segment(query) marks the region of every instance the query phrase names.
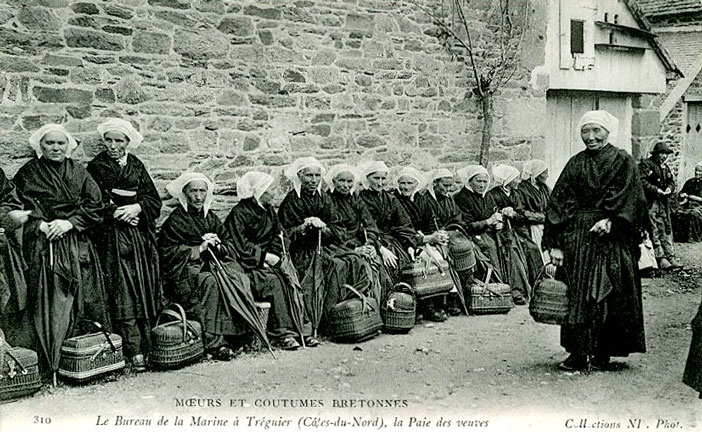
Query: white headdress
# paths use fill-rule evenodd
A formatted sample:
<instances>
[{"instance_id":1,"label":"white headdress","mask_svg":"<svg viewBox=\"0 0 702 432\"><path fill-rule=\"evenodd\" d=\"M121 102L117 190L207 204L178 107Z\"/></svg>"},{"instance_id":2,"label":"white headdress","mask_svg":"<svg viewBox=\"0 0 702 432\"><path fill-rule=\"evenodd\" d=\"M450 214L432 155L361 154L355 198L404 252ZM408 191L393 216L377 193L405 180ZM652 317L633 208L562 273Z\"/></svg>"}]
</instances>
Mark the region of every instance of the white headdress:
<instances>
[{"instance_id":1,"label":"white headdress","mask_svg":"<svg viewBox=\"0 0 702 432\"><path fill-rule=\"evenodd\" d=\"M166 188L170 195L178 199L182 207L186 210L188 209L187 204L187 199L184 193L183 188L193 181L204 181L207 185L207 193L203 207L203 209L206 217L213 201L214 184L208 177L203 174L194 172L186 172L179 177L168 184Z\"/></svg>"},{"instance_id":2,"label":"white headdress","mask_svg":"<svg viewBox=\"0 0 702 432\"><path fill-rule=\"evenodd\" d=\"M416 194L427 187L427 180L426 175L417 169L413 167L403 167L397 176L396 181L398 184L398 191L399 189L399 182L400 178L404 177L408 177L412 178L417 181L417 185L415 189L410 196L410 200L414 200Z\"/></svg>"},{"instance_id":3,"label":"white headdress","mask_svg":"<svg viewBox=\"0 0 702 432\"><path fill-rule=\"evenodd\" d=\"M111 118L98 126L97 129L102 138L107 131L114 131L122 133L129 139L129 143L127 146L127 151L136 149L140 145L143 140L143 135L135 129L131 123L125 120L117 118Z\"/></svg>"},{"instance_id":4,"label":"white headdress","mask_svg":"<svg viewBox=\"0 0 702 432\"><path fill-rule=\"evenodd\" d=\"M43 126L36 131L30 136L29 141L30 145L39 159L43 156L40 145L42 138L49 133L54 132L61 132L67 139L68 145L65 156L70 158L73 151L78 145L76 141L68 131L61 125L51 123Z\"/></svg>"},{"instance_id":5,"label":"white headdress","mask_svg":"<svg viewBox=\"0 0 702 432\"><path fill-rule=\"evenodd\" d=\"M338 164L331 167L324 176L324 180L327 186L328 190L333 192L335 189L334 180L339 174L344 173L349 173L354 177L354 182L352 187L349 193L353 193L355 190L359 180L359 176L356 168L348 164L342 164Z\"/></svg>"},{"instance_id":6,"label":"white headdress","mask_svg":"<svg viewBox=\"0 0 702 432\"><path fill-rule=\"evenodd\" d=\"M258 171L250 171L243 175L237 182L237 195L240 199L244 199L254 197L257 203L262 206L260 202L260 198L263 194L271 185L274 181L274 177L266 173Z\"/></svg>"},{"instance_id":7,"label":"white headdress","mask_svg":"<svg viewBox=\"0 0 702 432\"><path fill-rule=\"evenodd\" d=\"M487 169L481 165L469 165L465 167L460 169L459 169L457 173L459 177L465 188L473 192L475 192L470 185L470 180L479 174L483 174L487 176L489 181L489 173ZM484 196L487 191L487 187L482 195Z\"/></svg>"},{"instance_id":8,"label":"white headdress","mask_svg":"<svg viewBox=\"0 0 702 432\"><path fill-rule=\"evenodd\" d=\"M618 119L608 112L604 110L597 110L595 111L590 111L585 113L579 122L578 131L581 131L583 126L587 124L596 124L601 126L609 132L608 141L611 144L616 145L616 139L618 132L618 126L619 122Z\"/></svg>"},{"instance_id":9,"label":"white headdress","mask_svg":"<svg viewBox=\"0 0 702 432\"><path fill-rule=\"evenodd\" d=\"M299 172L307 168L319 167L321 171L321 174L324 175L325 171L323 167L319 161L313 157L303 157L297 159L291 164L289 165L284 174L293 184L294 189L298 197L300 197L301 191L301 181L298 175ZM320 191L321 187L321 181L317 190Z\"/></svg>"},{"instance_id":10,"label":"white headdress","mask_svg":"<svg viewBox=\"0 0 702 432\"><path fill-rule=\"evenodd\" d=\"M445 168L440 168L442 169L437 169L430 172L429 177L428 186L427 184L427 189L430 195L436 200L436 194L434 190L434 181L443 178L452 177L455 175L451 171Z\"/></svg>"},{"instance_id":11,"label":"white headdress","mask_svg":"<svg viewBox=\"0 0 702 432\"><path fill-rule=\"evenodd\" d=\"M360 164L358 168L360 172L361 178L361 184L365 187L363 188L368 188L369 186L367 179L368 176L376 172L383 172L388 173L389 169L386 164L382 161L371 161Z\"/></svg>"},{"instance_id":12,"label":"white headdress","mask_svg":"<svg viewBox=\"0 0 702 432\"><path fill-rule=\"evenodd\" d=\"M522 174L522 179L528 179L535 183L536 178L547 170L548 166L546 162L538 159L534 159L527 162L523 165Z\"/></svg>"},{"instance_id":13,"label":"white headdress","mask_svg":"<svg viewBox=\"0 0 702 432\"><path fill-rule=\"evenodd\" d=\"M492 172L494 180L498 185L503 187L520 177L520 173L518 169L514 167L508 165L499 165L492 168Z\"/></svg>"}]
</instances>

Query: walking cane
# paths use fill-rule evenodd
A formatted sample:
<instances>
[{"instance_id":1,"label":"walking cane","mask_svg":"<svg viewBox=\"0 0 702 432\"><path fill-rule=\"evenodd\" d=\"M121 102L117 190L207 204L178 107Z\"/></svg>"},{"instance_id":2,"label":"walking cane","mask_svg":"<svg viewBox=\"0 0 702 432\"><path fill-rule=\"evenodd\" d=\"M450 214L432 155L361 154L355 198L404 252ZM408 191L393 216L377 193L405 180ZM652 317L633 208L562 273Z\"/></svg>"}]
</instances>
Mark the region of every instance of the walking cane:
<instances>
[{"instance_id":1,"label":"walking cane","mask_svg":"<svg viewBox=\"0 0 702 432\"><path fill-rule=\"evenodd\" d=\"M50 240L49 240L49 265L52 270L53 270L54 264L53 242Z\"/></svg>"}]
</instances>

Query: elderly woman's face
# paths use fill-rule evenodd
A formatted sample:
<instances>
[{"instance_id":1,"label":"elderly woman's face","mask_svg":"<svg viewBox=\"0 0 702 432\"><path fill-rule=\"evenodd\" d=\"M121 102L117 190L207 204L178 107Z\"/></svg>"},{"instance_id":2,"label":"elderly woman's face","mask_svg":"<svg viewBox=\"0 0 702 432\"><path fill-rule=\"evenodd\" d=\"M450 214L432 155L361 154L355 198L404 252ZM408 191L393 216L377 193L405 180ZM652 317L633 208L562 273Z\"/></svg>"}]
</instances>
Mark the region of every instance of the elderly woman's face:
<instances>
[{"instance_id":1,"label":"elderly woman's face","mask_svg":"<svg viewBox=\"0 0 702 432\"><path fill-rule=\"evenodd\" d=\"M321 169L318 167L310 167L302 170L298 172L298 177L301 181L301 188L309 192L314 192L318 187L321 181Z\"/></svg>"},{"instance_id":2,"label":"elderly woman's face","mask_svg":"<svg viewBox=\"0 0 702 432\"><path fill-rule=\"evenodd\" d=\"M106 147L107 154L114 159L119 159L123 157L126 153L126 149L129 143L129 139L124 133L116 131L107 131L103 136L103 141Z\"/></svg>"},{"instance_id":3,"label":"elderly woman's face","mask_svg":"<svg viewBox=\"0 0 702 432\"><path fill-rule=\"evenodd\" d=\"M65 158L69 143L68 138L61 132L55 130L44 135L40 141L40 149L44 158L51 161L62 162Z\"/></svg>"},{"instance_id":4,"label":"elderly woman's face","mask_svg":"<svg viewBox=\"0 0 702 432\"><path fill-rule=\"evenodd\" d=\"M588 150L599 150L607 144L609 132L599 124L592 123L584 124L581 130L581 137Z\"/></svg>"},{"instance_id":5,"label":"elderly woman's face","mask_svg":"<svg viewBox=\"0 0 702 432\"><path fill-rule=\"evenodd\" d=\"M468 183L473 191L480 194L484 193L487 188L489 179L488 175L484 173L481 173L474 176L470 179Z\"/></svg>"},{"instance_id":6,"label":"elderly woman's face","mask_svg":"<svg viewBox=\"0 0 702 432\"><path fill-rule=\"evenodd\" d=\"M387 179L387 172L382 171L378 171L367 175L367 179L370 189L376 191L382 191L385 187Z\"/></svg>"},{"instance_id":7,"label":"elderly woman's face","mask_svg":"<svg viewBox=\"0 0 702 432\"><path fill-rule=\"evenodd\" d=\"M695 175L695 178L700 179L702 179L702 166L696 166L694 171Z\"/></svg>"},{"instance_id":8,"label":"elderly woman's face","mask_svg":"<svg viewBox=\"0 0 702 432\"><path fill-rule=\"evenodd\" d=\"M193 180L183 187L183 192L186 198L188 206L199 210L203 208L207 195L208 187L206 182L202 180Z\"/></svg>"},{"instance_id":9,"label":"elderly woman's face","mask_svg":"<svg viewBox=\"0 0 702 432\"><path fill-rule=\"evenodd\" d=\"M411 196L416 189L418 185L418 181L412 177L406 176L402 176L398 178L398 189L402 195L407 196Z\"/></svg>"},{"instance_id":10,"label":"elderly woman's face","mask_svg":"<svg viewBox=\"0 0 702 432\"><path fill-rule=\"evenodd\" d=\"M355 179L352 173L346 172L340 172L334 177L333 181L335 189L336 190L343 195L349 194L354 184Z\"/></svg>"},{"instance_id":11,"label":"elderly woman's face","mask_svg":"<svg viewBox=\"0 0 702 432\"><path fill-rule=\"evenodd\" d=\"M434 180L434 190L436 194L443 195L448 195L453 189L454 181L453 177L445 177Z\"/></svg>"},{"instance_id":12,"label":"elderly woman's face","mask_svg":"<svg viewBox=\"0 0 702 432\"><path fill-rule=\"evenodd\" d=\"M266 205L271 204L271 203L273 199L273 195L271 191L272 187L272 185L262 193L259 199L259 201L262 205Z\"/></svg>"}]
</instances>

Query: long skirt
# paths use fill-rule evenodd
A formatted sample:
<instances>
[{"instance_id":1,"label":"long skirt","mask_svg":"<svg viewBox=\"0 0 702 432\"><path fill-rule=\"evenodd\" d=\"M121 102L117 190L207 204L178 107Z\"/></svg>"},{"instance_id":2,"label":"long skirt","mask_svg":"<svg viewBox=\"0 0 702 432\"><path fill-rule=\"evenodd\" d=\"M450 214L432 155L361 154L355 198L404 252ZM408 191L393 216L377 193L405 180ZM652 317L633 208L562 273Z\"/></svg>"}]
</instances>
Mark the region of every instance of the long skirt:
<instances>
[{"instance_id":1,"label":"long skirt","mask_svg":"<svg viewBox=\"0 0 702 432\"><path fill-rule=\"evenodd\" d=\"M564 265L558 269L556 278L565 282L568 286L569 311L568 322L561 327L561 344L568 352L581 354L611 356L625 356L634 352L645 352L645 338L642 303L641 282L638 273L638 246L625 236L617 237L613 234L598 236L588 230L605 215L597 211L583 211L576 214L572 230L565 234L564 247Z\"/></svg>"},{"instance_id":2,"label":"long skirt","mask_svg":"<svg viewBox=\"0 0 702 432\"><path fill-rule=\"evenodd\" d=\"M673 213L672 218L673 233L675 241L680 242L697 242L702 241L702 207L699 206L694 208L680 210Z\"/></svg>"},{"instance_id":3,"label":"long skirt","mask_svg":"<svg viewBox=\"0 0 702 432\"><path fill-rule=\"evenodd\" d=\"M269 313L267 327L267 332L270 337L277 338L288 336L295 336L298 334L295 330L291 316L291 312L286 299L284 291L285 288L283 284L287 283L279 272L277 272L272 269L260 269L247 272L251 283L252 292L256 301L261 301L270 303L271 307Z\"/></svg>"},{"instance_id":4,"label":"long skirt","mask_svg":"<svg viewBox=\"0 0 702 432\"><path fill-rule=\"evenodd\" d=\"M700 398L702 398L702 304L701 304L696 316L692 322L692 339L683 377L683 383L691 387L700 393Z\"/></svg>"},{"instance_id":5,"label":"long skirt","mask_svg":"<svg viewBox=\"0 0 702 432\"><path fill-rule=\"evenodd\" d=\"M544 251L542 247L542 241L544 228L544 224L537 224L535 225L531 225L529 228L531 240L535 243L541 253L542 259L544 264L548 264L550 261L550 257L548 251Z\"/></svg>"}]
</instances>

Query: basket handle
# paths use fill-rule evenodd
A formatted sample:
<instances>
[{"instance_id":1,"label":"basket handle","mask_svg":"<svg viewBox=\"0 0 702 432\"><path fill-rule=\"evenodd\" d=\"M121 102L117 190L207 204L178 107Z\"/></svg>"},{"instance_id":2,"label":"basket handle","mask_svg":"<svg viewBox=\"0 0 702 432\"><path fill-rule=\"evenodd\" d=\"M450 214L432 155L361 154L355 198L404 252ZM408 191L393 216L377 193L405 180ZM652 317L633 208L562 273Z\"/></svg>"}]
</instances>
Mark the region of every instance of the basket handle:
<instances>
[{"instance_id":1,"label":"basket handle","mask_svg":"<svg viewBox=\"0 0 702 432\"><path fill-rule=\"evenodd\" d=\"M405 282L398 282L400 283L396 283L393 287L389 289L389 292L403 292L411 294L414 297L416 297L416 294L412 286Z\"/></svg>"},{"instance_id":2,"label":"basket handle","mask_svg":"<svg viewBox=\"0 0 702 432\"><path fill-rule=\"evenodd\" d=\"M106 330L102 324L97 321L94 321L86 319L82 319L78 322L86 322L90 323L96 328L102 332L112 351L116 353L117 349L113 343L110 338L110 334L112 334L107 330Z\"/></svg>"},{"instance_id":3,"label":"basket handle","mask_svg":"<svg viewBox=\"0 0 702 432\"><path fill-rule=\"evenodd\" d=\"M181 321L183 330L183 342L187 341L187 331L189 327L187 322L185 310L177 303L172 303L160 313L157 319L156 324L158 328L160 320L163 315L167 315L175 318ZM172 307L178 308L178 313L168 308Z\"/></svg>"},{"instance_id":4,"label":"basket handle","mask_svg":"<svg viewBox=\"0 0 702 432\"><path fill-rule=\"evenodd\" d=\"M538 281L541 277L545 275L546 276L550 279L553 279L553 277L546 272L546 270L547 266L551 263L547 264L545 264L541 269L537 275L537 276L534 281Z\"/></svg>"},{"instance_id":5,"label":"basket handle","mask_svg":"<svg viewBox=\"0 0 702 432\"><path fill-rule=\"evenodd\" d=\"M344 287L356 295L362 302L363 308L362 310L365 314L366 310L366 307L372 310L373 310L372 306L368 302L367 297L360 292L355 288L349 284L344 284Z\"/></svg>"}]
</instances>

